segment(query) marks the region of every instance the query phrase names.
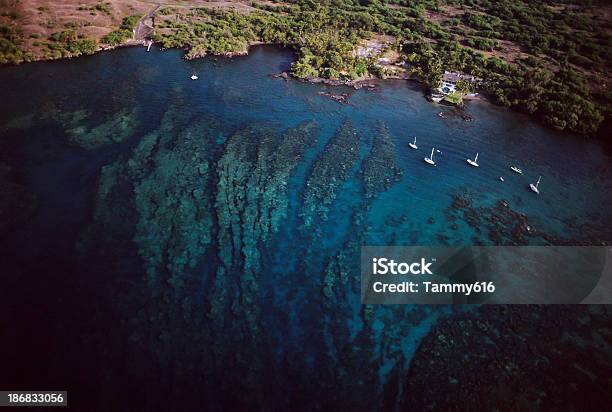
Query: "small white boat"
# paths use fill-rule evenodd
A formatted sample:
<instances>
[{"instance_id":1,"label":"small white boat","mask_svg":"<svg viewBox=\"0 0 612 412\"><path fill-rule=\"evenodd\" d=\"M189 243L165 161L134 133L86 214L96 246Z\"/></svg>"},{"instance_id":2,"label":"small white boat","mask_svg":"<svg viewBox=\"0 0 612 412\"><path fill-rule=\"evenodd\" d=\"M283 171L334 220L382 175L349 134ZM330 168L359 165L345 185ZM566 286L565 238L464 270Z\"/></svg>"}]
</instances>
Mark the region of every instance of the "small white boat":
<instances>
[{"instance_id":1,"label":"small white boat","mask_svg":"<svg viewBox=\"0 0 612 412\"><path fill-rule=\"evenodd\" d=\"M521 169L516 166L511 166L510 169L515 172L522 175L523 173L522 169Z\"/></svg>"},{"instance_id":2,"label":"small white boat","mask_svg":"<svg viewBox=\"0 0 612 412\"><path fill-rule=\"evenodd\" d=\"M427 163L435 166L435 161L433 160L433 156L435 148L432 147L432 151L430 157L425 157L424 160Z\"/></svg>"},{"instance_id":3,"label":"small white boat","mask_svg":"<svg viewBox=\"0 0 612 412\"><path fill-rule=\"evenodd\" d=\"M538 187L541 180L541 176L539 176L539 177L536 184L534 186L533 182L531 185L530 183L530 189L537 194L539 194L539 189Z\"/></svg>"},{"instance_id":4,"label":"small white boat","mask_svg":"<svg viewBox=\"0 0 612 412\"><path fill-rule=\"evenodd\" d=\"M472 166L476 167L480 167L479 166L477 162L478 157L478 153L477 153L474 159L467 159L466 162Z\"/></svg>"},{"instance_id":5,"label":"small white boat","mask_svg":"<svg viewBox=\"0 0 612 412\"><path fill-rule=\"evenodd\" d=\"M500 176L499 179L502 183L503 182L505 181L503 177Z\"/></svg>"},{"instance_id":6,"label":"small white boat","mask_svg":"<svg viewBox=\"0 0 612 412\"><path fill-rule=\"evenodd\" d=\"M195 74L193 74L190 78L193 80L197 80L198 78L199 77Z\"/></svg>"},{"instance_id":7,"label":"small white boat","mask_svg":"<svg viewBox=\"0 0 612 412\"><path fill-rule=\"evenodd\" d=\"M151 47L153 42L151 41L150 41L147 48L147 52L150 52Z\"/></svg>"},{"instance_id":8,"label":"small white boat","mask_svg":"<svg viewBox=\"0 0 612 412\"><path fill-rule=\"evenodd\" d=\"M418 146L416 144L416 135L413 142L409 143L409 146L413 149L418 149Z\"/></svg>"}]
</instances>

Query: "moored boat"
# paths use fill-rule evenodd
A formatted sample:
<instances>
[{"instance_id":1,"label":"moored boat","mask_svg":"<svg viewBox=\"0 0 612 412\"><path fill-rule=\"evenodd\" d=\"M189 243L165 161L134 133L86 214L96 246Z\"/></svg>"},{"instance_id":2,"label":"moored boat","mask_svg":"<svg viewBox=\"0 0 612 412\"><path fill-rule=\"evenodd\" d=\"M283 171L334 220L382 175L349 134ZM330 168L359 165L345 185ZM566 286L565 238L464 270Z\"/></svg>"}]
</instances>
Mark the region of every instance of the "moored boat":
<instances>
[{"instance_id":1,"label":"moored boat","mask_svg":"<svg viewBox=\"0 0 612 412\"><path fill-rule=\"evenodd\" d=\"M424 160L427 163L431 165L436 165L434 159L433 161L433 156L435 148L433 146L432 149L430 157L425 157Z\"/></svg>"},{"instance_id":2,"label":"moored boat","mask_svg":"<svg viewBox=\"0 0 612 412\"><path fill-rule=\"evenodd\" d=\"M539 194L539 185L541 180L541 176L540 175L535 185L533 184L534 183L530 184L530 189L537 194Z\"/></svg>"},{"instance_id":3,"label":"moored boat","mask_svg":"<svg viewBox=\"0 0 612 412\"><path fill-rule=\"evenodd\" d=\"M416 135L414 138L414 141L409 143L409 146L413 149L418 149L418 146L416 144Z\"/></svg>"},{"instance_id":4,"label":"moored boat","mask_svg":"<svg viewBox=\"0 0 612 412\"><path fill-rule=\"evenodd\" d=\"M475 167L479 167L479 164L477 162L478 156L479 154L477 153L474 159L466 159L466 162L472 166Z\"/></svg>"}]
</instances>

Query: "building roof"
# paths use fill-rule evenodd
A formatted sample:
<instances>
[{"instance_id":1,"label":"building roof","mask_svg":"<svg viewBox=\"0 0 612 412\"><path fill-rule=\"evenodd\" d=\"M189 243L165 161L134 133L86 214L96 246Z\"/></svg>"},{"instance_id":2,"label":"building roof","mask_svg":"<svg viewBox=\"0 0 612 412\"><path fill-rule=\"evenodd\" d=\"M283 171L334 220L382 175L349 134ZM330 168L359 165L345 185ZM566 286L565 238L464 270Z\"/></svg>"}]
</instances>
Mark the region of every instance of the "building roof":
<instances>
[{"instance_id":1,"label":"building roof","mask_svg":"<svg viewBox=\"0 0 612 412\"><path fill-rule=\"evenodd\" d=\"M445 71L443 76L443 80L446 82L456 82L460 80L461 78L461 74L459 73L457 73Z\"/></svg>"},{"instance_id":2,"label":"building roof","mask_svg":"<svg viewBox=\"0 0 612 412\"><path fill-rule=\"evenodd\" d=\"M455 83L462 79L463 79L470 82L476 81L475 80L474 76L457 72L453 72L445 71L443 77L443 81Z\"/></svg>"}]
</instances>

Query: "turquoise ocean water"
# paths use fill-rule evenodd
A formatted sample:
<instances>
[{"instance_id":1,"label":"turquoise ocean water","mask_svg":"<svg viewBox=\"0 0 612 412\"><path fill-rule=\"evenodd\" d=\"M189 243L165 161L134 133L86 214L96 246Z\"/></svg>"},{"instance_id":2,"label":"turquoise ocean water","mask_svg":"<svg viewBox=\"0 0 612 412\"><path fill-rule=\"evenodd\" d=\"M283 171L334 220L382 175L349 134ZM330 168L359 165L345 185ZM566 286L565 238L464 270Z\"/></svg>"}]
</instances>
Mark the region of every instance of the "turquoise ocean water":
<instances>
[{"instance_id":1,"label":"turquoise ocean water","mask_svg":"<svg viewBox=\"0 0 612 412\"><path fill-rule=\"evenodd\" d=\"M141 397L133 406L154 409L167 400L205 405L209 410L253 406L281 409L297 404L310 411L341 404L369 409L389 400L400 406L404 383L396 378L407 370L421 342L438 318L470 310L443 306L364 307L359 304L359 249L360 245L587 244L609 240L612 227L612 154L600 142L546 129L529 117L479 101L469 102L463 112L427 101L419 84L397 80L379 81L374 89L331 88L271 76L288 69L294 56L285 49L254 47L248 57L184 61L179 50L145 52L143 48L123 49L74 60L30 64L0 69L0 142L4 201L2 218L3 310L7 319L22 319L16 326L3 328L5 342L21 359L12 370L14 381L33 387L75 385L75 398L93 397L106 403L134 393ZM323 95L322 91L351 93L347 104L340 104ZM478 152L480 168L472 168L464 161ZM542 175L539 197L527 188ZM423 163L434 146L436 167ZM512 164L523 168L522 177L509 170ZM418 151L407 147L416 135Z\"/></svg>"}]
</instances>

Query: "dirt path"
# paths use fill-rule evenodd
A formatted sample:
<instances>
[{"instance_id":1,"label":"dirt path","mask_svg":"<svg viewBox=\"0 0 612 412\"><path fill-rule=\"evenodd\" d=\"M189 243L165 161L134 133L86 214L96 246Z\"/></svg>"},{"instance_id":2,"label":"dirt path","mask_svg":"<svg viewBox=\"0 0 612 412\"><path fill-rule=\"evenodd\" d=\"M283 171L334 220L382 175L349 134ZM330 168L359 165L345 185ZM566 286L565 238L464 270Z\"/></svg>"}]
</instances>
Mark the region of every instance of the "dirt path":
<instances>
[{"instance_id":1,"label":"dirt path","mask_svg":"<svg viewBox=\"0 0 612 412\"><path fill-rule=\"evenodd\" d=\"M140 19L135 30L135 35L132 41L136 44L142 43L151 35L153 31L153 27L147 24L147 20L148 22L162 6L162 4L157 2L155 7Z\"/></svg>"}]
</instances>

